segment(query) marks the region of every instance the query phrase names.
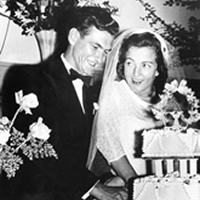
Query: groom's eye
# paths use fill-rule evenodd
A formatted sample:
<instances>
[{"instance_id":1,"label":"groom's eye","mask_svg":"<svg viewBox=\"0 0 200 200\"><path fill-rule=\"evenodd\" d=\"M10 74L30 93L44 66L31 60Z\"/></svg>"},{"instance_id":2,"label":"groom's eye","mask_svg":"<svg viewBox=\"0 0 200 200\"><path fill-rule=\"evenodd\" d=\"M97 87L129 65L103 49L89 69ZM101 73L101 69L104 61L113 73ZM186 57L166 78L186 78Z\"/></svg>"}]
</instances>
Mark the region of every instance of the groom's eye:
<instances>
[{"instance_id":1,"label":"groom's eye","mask_svg":"<svg viewBox=\"0 0 200 200\"><path fill-rule=\"evenodd\" d=\"M94 47L92 48L96 50L100 47L96 45L91 45Z\"/></svg>"},{"instance_id":2,"label":"groom's eye","mask_svg":"<svg viewBox=\"0 0 200 200\"><path fill-rule=\"evenodd\" d=\"M105 52L104 53L105 55L110 54L108 53L112 50L108 49L103 51Z\"/></svg>"},{"instance_id":3,"label":"groom's eye","mask_svg":"<svg viewBox=\"0 0 200 200\"><path fill-rule=\"evenodd\" d=\"M94 51L95 50L96 50L100 49L99 45L98 45L94 43L90 43L90 44Z\"/></svg>"},{"instance_id":4,"label":"groom's eye","mask_svg":"<svg viewBox=\"0 0 200 200\"><path fill-rule=\"evenodd\" d=\"M101 45L92 43L90 43L92 47L95 51L100 50L101 50L104 55L106 55L112 50L110 49L104 49Z\"/></svg>"}]
</instances>

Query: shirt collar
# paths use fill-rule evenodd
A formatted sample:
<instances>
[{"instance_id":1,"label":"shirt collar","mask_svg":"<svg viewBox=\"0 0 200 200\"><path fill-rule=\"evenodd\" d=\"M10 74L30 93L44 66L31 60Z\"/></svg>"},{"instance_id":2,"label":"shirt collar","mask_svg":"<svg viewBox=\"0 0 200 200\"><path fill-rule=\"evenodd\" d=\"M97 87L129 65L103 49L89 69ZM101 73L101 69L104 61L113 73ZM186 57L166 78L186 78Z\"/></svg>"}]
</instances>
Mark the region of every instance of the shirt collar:
<instances>
[{"instance_id":1,"label":"shirt collar","mask_svg":"<svg viewBox=\"0 0 200 200\"><path fill-rule=\"evenodd\" d=\"M65 59L64 54L63 52L60 57L61 57L62 62L63 62L65 67L69 74L70 74L70 69L72 69L73 68L67 60Z\"/></svg>"}]
</instances>

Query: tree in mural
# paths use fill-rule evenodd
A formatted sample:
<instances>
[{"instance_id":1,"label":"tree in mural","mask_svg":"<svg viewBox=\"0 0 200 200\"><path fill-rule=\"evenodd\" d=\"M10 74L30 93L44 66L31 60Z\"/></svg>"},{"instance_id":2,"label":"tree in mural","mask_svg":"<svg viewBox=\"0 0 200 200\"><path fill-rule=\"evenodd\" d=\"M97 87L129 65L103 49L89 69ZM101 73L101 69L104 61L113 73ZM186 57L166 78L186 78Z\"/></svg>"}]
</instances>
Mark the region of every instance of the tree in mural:
<instances>
[{"instance_id":1,"label":"tree in mural","mask_svg":"<svg viewBox=\"0 0 200 200\"><path fill-rule=\"evenodd\" d=\"M3 0L5 1L0 0L0 8L5 8L5 13L0 12L0 16L1 15L8 18L16 24L22 29L22 35L34 35L36 39L37 45L38 43L39 53L42 61L49 57L48 56L52 54L55 48L56 36L56 32L55 30L57 26L58 20L60 16L60 13L65 12L74 7L91 6L100 6L108 9L111 13L115 13L119 10L113 6L109 4L109 1L102 1L102 3L97 3L93 0Z\"/></svg>"},{"instance_id":2,"label":"tree in mural","mask_svg":"<svg viewBox=\"0 0 200 200\"><path fill-rule=\"evenodd\" d=\"M200 73L200 18L193 16L189 16L187 20L188 20L188 28L184 27L176 22L169 23L169 24L163 19L157 15L156 10L155 8L148 3L142 0L135 0L140 2L143 6L144 7L146 12L147 12L147 15L140 18L144 21L147 21L152 28L157 32L161 34L168 42L169 40L171 44L178 49L180 58L182 63L182 64L189 65L193 65ZM198 0L166 0L163 5L171 7L175 6L179 6L184 7L188 10L193 11L198 11L198 9L200 14L200 1Z\"/></svg>"},{"instance_id":3,"label":"tree in mural","mask_svg":"<svg viewBox=\"0 0 200 200\"><path fill-rule=\"evenodd\" d=\"M104 1L100 4L96 2L95 4L93 0L5 0L3 5L0 0L0 8L2 7L6 7L5 11L9 13L8 15L1 13L0 14L1 15L6 17L13 21L16 24L22 28L22 34L25 35L31 35L35 33L39 32L42 30L51 30L56 28L59 16L61 12L70 8L78 6L86 6L91 5L96 6L101 6L107 8L112 13L118 12L116 7L109 5L109 1Z\"/></svg>"}]
</instances>

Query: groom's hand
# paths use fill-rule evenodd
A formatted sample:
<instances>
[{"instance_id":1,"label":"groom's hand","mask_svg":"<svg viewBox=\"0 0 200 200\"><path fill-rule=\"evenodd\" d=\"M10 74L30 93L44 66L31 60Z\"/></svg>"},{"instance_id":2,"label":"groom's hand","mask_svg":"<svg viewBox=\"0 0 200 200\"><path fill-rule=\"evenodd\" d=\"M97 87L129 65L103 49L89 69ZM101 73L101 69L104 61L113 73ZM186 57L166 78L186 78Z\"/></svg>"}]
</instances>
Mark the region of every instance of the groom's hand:
<instances>
[{"instance_id":1,"label":"groom's hand","mask_svg":"<svg viewBox=\"0 0 200 200\"><path fill-rule=\"evenodd\" d=\"M128 198L128 192L127 188L123 187L116 187L106 186L100 183L99 182L91 192L90 194L94 197L99 200L127 200Z\"/></svg>"}]
</instances>

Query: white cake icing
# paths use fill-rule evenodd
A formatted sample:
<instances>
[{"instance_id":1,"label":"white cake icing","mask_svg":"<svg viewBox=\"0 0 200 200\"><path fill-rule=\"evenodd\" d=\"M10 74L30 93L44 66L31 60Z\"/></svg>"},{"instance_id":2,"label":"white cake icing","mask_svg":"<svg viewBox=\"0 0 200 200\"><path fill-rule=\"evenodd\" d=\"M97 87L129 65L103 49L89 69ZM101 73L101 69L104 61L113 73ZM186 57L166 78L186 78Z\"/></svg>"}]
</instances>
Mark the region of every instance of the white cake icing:
<instances>
[{"instance_id":1,"label":"white cake icing","mask_svg":"<svg viewBox=\"0 0 200 200\"><path fill-rule=\"evenodd\" d=\"M143 134L143 157L160 157L158 158L165 157L191 157L200 156L200 130L191 128L187 130L183 133L182 131L178 130L174 130L169 127L166 127L162 129L153 129L148 131L144 131Z\"/></svg>"},{"instance_id":2,"label":"white cake icing","mask_svg":"<svg viewBox=\"0 0 200 200\"><path fill-rule=\"evenodd\" d=\"M199 200L200 198L200 177L196 175L196 176L189 177L191 176L183 177L173 175L175 174L170 175L168 174L167 176L160 178L159 178L155 176L150 176L138 179L136 179L134 183L133 194L133 200L178 200L176 199L185 200Z\"/></svg>"}]
</instances>

